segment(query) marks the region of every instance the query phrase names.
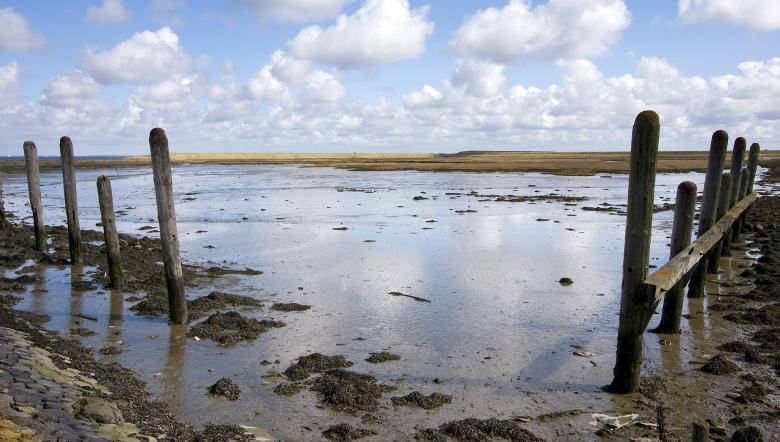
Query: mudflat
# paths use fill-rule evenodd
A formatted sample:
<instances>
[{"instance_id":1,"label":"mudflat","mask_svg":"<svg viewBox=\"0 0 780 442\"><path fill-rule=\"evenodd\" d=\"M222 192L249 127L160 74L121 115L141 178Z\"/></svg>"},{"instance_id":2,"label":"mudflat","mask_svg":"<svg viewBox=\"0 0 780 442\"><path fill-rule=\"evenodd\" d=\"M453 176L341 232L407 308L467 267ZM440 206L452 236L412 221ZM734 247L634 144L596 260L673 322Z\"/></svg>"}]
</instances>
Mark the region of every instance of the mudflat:
<instances>
[{"instance_id":1,"label":"mudflat","mask_svg":"<svg viewBox=\"0 0 780 442\"><path fill-rule=\"evenodd\" d=\"M316 167L331 167L351 170L374 171L413 170L420 171L507 172L538 172L559 175L590 175L598 173L627 173L629 169L629 152L545 152L523 151L466 151L452 154L424 153L420 154L402 153L171 153L172 164L297 164ZM659 152L657 170L662 173L706 171L708 151L675 151ZM114 167L147 165L151 163L150 156L130 156L117 159L102 159L76 160L77 167ZM7 171L22 171L25 163L21 160L11 160L0 163ZM761 153L761 163L780 158L780 150L766 150ZM42 160L39 165L43 169L60 168L59 160Z\"/></svg>"}]
</instances>

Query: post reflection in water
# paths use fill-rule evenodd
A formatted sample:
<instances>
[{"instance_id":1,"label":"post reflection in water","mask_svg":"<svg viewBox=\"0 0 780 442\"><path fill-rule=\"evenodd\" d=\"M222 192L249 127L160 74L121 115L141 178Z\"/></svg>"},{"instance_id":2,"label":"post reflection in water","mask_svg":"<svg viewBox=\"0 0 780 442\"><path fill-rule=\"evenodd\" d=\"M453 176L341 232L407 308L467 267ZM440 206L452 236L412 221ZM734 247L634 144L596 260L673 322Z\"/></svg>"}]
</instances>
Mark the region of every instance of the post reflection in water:
<instances>
[{"instance_id":1,"label":"post reflection in water","mask_svg":"<svg viewBox=\"0 0 780 442\"><path fill-rule=\"evenodd\" d=\"M47 270L46 265L36 264L35 269L35 273L36 277L32 292L32 312L36 314L45 314L46 304L46 278Z\"/></svg>"},{"instance_id":2,"label":"post reflection in water","mask_svg":"<svg viewBox=\"0 0 780 442\"><path fill-rule=\"evenodd\" d=\"M82 320L80 316L83 312L83 296L81 292L73 287L78 287L83 278L83 270L81 266L72 266L70 276L71 282L70 287L69 310L68 328L71 329L81 327Z\"/></svg>"},{"instance_id":3,"label":"post reflection in water","mask_svg":"<svg viewBox=\"0 0 780 442\"><path fill-rule=\"evenodd\" d=\"M187 328L187 324L170 324L170 330L166 363L161 376L161 382L163 390L161 395L161 399L169 404L172 411L176 414L183 408L185 381L184 371L187 342L186 336Z\"/></svg>"},{"instance_id":4,"label":"post reflection in water","mask_svg":"<svg viewBox=\"0 0 780 442\"><path fill-rule=\"evenodd\" d=\"M111 290L110 298L109 311L108 329L106 333L105 347L119 347L122 342L122 333L123 305L124 299L122 293L116 290Z\"/></svg>"}]
</instances>

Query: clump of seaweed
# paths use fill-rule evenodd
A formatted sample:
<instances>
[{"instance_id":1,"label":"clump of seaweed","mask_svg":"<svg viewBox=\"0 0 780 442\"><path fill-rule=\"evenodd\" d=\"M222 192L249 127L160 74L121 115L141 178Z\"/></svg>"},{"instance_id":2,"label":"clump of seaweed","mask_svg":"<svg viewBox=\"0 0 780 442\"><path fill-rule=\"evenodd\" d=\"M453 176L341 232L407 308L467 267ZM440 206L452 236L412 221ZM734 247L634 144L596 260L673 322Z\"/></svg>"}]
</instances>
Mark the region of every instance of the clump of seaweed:
<instances>
[{"instance_id":1,"label":"clump of seaweed","mask_svg":"<svg viewBox=\"0 0 780 442\"><path fill-rule=\"evenodd\" d=\"M320 393L322 403L336 410L355 415L361 412L370 412L378 409L379 401L383 394L395 388L391 386L380 384L371 376L338 369L328 371L322 376L314 380L311 390Z\"/></svg>"},{"instance_id":2,"label":"clump of seaweed","mask_svg":"<svg viewBox=\"0 0 780 442\"><path fill-rule=\"evenodd\" d=\"M400 360L401 356L396 354L383 351L376 353L372 352L369 357L365 361L372 363L382 363L384 362Z\"/></svg>"},{"instance_id":3,"label":"clump of seaweed","mask_svg":"<svg viewBox=\"0 0 780 442\"><path fill-rule=\"evenodd\" d=\"M391 398L392 403L397 406L404 406L421 408L427 410L432 410L452 402L452 396L435 392L427 396L426 396L419 392L415 391L404 396Z\"/></svg>"},{"instance_id":4,"label":"clump of seaweed","mask_svg":"<svg viewBox=\"0 0 780 442\"><path fill-rule=\"evenodd\" d=\"M312 354L300 357L296 363L288 367L284 372L288 379L294 381L304 380L312 374L338 368L345 368L350 367L354 364L347 360L343 355L327 356L320 353L312 353Z\"/></svg>"},{"instance_id":5,"label":"clump of seaweed","mask_svg":"<svg viewBox=\"0 0 780 442\"><path fill-rule=\"evenodd\" d=\"M261 334L273 328L286 326L283 322L271 320L263 320L259 321L253 318L248 318L241 315L237 312L225 312L223 313L215 313L202 322L191 327L188 336L194 336L211 339L222 346L232 346L243 340L254 340Z\"/></svg>"}]
</instances>

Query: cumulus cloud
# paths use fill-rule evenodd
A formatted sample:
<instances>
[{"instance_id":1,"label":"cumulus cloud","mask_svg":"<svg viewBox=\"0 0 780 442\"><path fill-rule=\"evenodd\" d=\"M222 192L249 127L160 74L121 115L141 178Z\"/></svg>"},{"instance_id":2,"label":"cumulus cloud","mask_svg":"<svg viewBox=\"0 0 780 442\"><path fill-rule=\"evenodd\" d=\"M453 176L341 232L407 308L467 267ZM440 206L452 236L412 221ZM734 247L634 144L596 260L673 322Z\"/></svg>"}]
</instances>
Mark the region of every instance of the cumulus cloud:
<instances>
[{"instance_id":1,"label":"cumulus cloud","mask_svg":"<svg viewBox=\"0 0 780 442\"><path fill-rule=\"evenodd\" d=\"M94 23L105 24L122 22L129 19L129 13L126 9L123 0L104 0L103 3L98 6L88 8L86 16L87 20Z\"/></svg>"},{"instance_id":2,"label":"cumulus cloud","mask_svg":"<svg viewBox=\"0 0 780 442\"><path fill-rule=\"evenodd\" d=\"M417 57L425 51L426 39L433 33L434 25L427 18L428 7L411 9L408 0L367 0L353 15L341 15L335 24L326 28L311 26L303 29L287 45L287 51L296 58L337 65L347 68L389 63Z\"/></svg>"},{"instance_id":3,"label":"cumulus cloud","mask_svg":"<svg viewBox=\"0 0 780 442\"><path fill-rule=\"evenodd\" d=\"M488 98L498 95L504 87L506 82L504 75L504 66L502 65L489 62L473 60L459 60L454 69L451 80L451 84L456 87L463 87L466 93L472 95L484 98Z\"/></svg>"},{"instance_id":4,"label":"cumulus cloud","mask_svg":"<svg viewBox=\"0 0 780 442\"><path fill-rule=\"evenodd\" d=\"M99 93L102 88L94 79L80 71L75 71L56 76L50 79L47 88L45 89L41 98L41 102L47 105L60 108L68 108L79 107Z\"/></svg>"},{"instance_id":5,"label":"cumulus cloud","mask_svg":"<svg viewBox=\"0 0 780 442\"><path fill-rule=\"evenodd\" d=\"M689 23L714 21L726 23L744 28L771 31L780 30L780 2L773 0L743 0L739 1L727 0L678 0L678 13L683 22Z\"/></svg>"},{"instance_id":6,"label":"cumulus cloud","mask_svg":"<svg viewBox=\"0 0 780 442\"><path fill-rule=\"evenodd\" d=\"M243 5L262 17L270 17L277 20L292 22L309 22L332 18L339 14L344 5L350 3L355 0L286 0L282 1L276 0L237 0L239 4Z\"/></svg>"},{"instance_id":7,"label":"cumulus cloud","mask_svg":"<svg viewBox=\"0 0 780 442\"><path fill-rule=\"evenodd\" d=\"M290 92L286 84L277 78L273 73L270 65L266 65L252 76L247 84L247 88L250 96L256 100L269 101L284 101L289 100Z\"/></svg>"},{"instance_id":8,"label":"cumulus cloud","mask_svg":"<svg viewBox=\"0 0 780 442\"><path fill-rule=\"evenodd\" d=\"M4 66L0 67L0 106L9 106L17 103L20 95L21 84L18 66L16 62L12 62Z\"/></svg>"},{"instance_id":9,"label":"cumulus cloud","mask_svg":"<svg viewBox=\"0 0 780 442\"><path fill-rule=\"evenodd\" d=\"M45 39L31 30L29 25L24 17L9 7L0 9L0 48L6 50L16 52L22 52L32 50L40 47L45 44Z\"/></svg>"},{"instance_id":10,"label":"cumulus cloud","mask_svg":"<svg viewBox=\"0 0 780 442\"><path fill-rule=\"evenodd\" d=\"M182 76L151 85L139 87L129 99L141 108L156 111L177 111L185 109L192 106L203 89L203 79L197 76Z\"/></svg>"},{"instance_id":11,"label":"cumulus cloud","mask_svg":"<svg viewBox=\"0 0 780 442\"><path fill-rule=\"evenodd\" d=\"M441 92L432 86L426 84L419 90L406 94L403 98L405 107L412 110L429 108L438 106L441 103L443 96Z\"/></svg>"},{"instance_id":12,"label":"cumulus cloud","mask_svg":"<svg viewBox=\"0 0 780 442\"><path fill-rule=\"evenodd\" d=\"M177 75L187 73L191 68L192 60L181 48L178 35L168 27L164 27L157 31L145 31L134 34L131 38L120 43L108 50L94 53L92 49L87 49L84 58L84 65L99 82L106 83L136 83L160 81L172 78Z\"/></svg>"},{"instance_id":13,"label":"cumulus cloud","mask_svg":"<svg viewBox=\"0 0 780 442\"><path fill-rule=\"evenodd\" d=\"M499 63L509 63L524 57L555 60L569 58L587 58L604 52L619 40L621 32L630 25L630 13L622 0L551 0L535 7L523 0L511 0L502 8L491 7L477 12L467 19L455 33L449 43L451 51L462 57L484 59Z\"/></svg>"},{"instance_id":14,"label":"cumulus cloud","mask_svg":"<svg viewBox=\"0 0 780 442\"><path fill-rule=\"evenodd\" d=\"M346 95L346 91L342 84L331 74L321 71L314 71L306 80L305 85L301 94L301 99L306 103L335 103L339 101Z\"/></svg>"}]
</instances>

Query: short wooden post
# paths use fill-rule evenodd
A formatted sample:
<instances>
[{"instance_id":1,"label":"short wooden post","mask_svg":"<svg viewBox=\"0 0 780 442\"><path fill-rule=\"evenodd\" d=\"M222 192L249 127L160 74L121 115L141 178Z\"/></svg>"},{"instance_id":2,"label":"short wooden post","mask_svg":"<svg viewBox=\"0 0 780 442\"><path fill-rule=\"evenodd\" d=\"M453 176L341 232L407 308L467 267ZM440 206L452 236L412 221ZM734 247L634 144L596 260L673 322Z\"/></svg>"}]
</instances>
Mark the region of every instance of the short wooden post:
<instances>
[{"instance_id":1,"label":"short wooden post","mask_svg":"<svg viewBox=\"0 0 780 442\"><path fill-rule=\"evenodd\" d=\"M121 288L123 285L123 274L121 260L120 247L114 209L112 192L110 180L107 176L99 176L97 179L97 189L105 242L106 252L111 286L115 288Z\"/></svg>"},{"instance_id":2,"label":"short wooden post","mask_svg":"<svg viewBox=\"0 0 780 442\"><path fill-rule=\"evenodd\" d=\"M694 423L692 428L692 432L691 441L694 442L709 442L709 424L705 422L699 423Z\"/></svg>"},{"instance_id":3,"label":"short wooden post","mask_svg":"<svg viewBox=\"0 0 780 442\"><path fill-rule=\"evenodd\" d=\"M712 134L709 156L708 165L704 186L702 206L697 233L697 237L702 236L716 221L716 215L721 187L721 177L728 141L728 133L722 130L718 130ZM689 285L688 298L696 298L703 297L706 280L706 275L708 266L707 257L704 257L693 272Z\"/></svg>"},{"instance_id":4,"label":"short wooden post","mask_svg":"<svg viewBox=\"0 0 780 442\"><path fill-rule=\"evenodd\" d=\"M46 252L46 238L40 189L40 176L39 171L37 149L33 141L25 141L23 145L30 203L33 218L35 237L35 249L42 252Z\"/></svg>"},{"instance_id":5,"label":"short wooden post","mask_svg":"<svg viewBox=\"0 0 780 442\"><path fill-rule=\"evenodd\" d=\"M680 184L677 189L670 253L670 259L690 245L696 204L697 187L693 182L685 181ZM683 304L683 292L686 282L683 278L675 287L668 291L664 297L661 322L653 332L658 333L675 334L680 333L680 326Z\"/></svg>"},{"instance_id":6,"label":"short wooden post","mask_svg":"<svg viewBox=\"0 0 780 442\"><path fill-rule=\"evenodd\" d=\"M721 187L718 204L717 219L721 219L729 209L729 202L733 181L730 173L726 173L722 175L721 183ZM721 240L714 246L709 255L709 266L708 270L713 273L718 271L719 267L720 258L722 254L723 240Z\"/></svg>"},{"instance_id":7,"label":"short wooden post","mask_svg":"<svg viewBox=\"0 0 780 442\"><path fill-rule=\"evenodd\" d=\"M749 176L748 183L747 194L751 194L753 191L754 184L757 171L758 162L760 151L760 145L757 143L753 143L750 148L748 159L748 168Z\"/></svg>"},{"instance_id":8,"label":"short wooden post","mask_svg":"<svg viewBox=\"0 0 780 442\"><path fill-rule=\"evenodd\" d=\"M77 265L82 263L81 243L81 236L78 209L75 172L75 164L71 139L66 136L62 136L59 143L62 169L65 206L68 227L69 247L71 262L72 265Z\"/></svg>"},{"instance_id":9,"label":"short wooden post","mask_svg":"<svg viewBox=\"0 0 780 442\"><path fill-rule=\"evenodd\" d=\"M624 251L621 303L614 378L606 390L615 393L630 393L639 390L644 328L651 313L645 306L642 297L642 285L648 273L656 172L656 162L660 130L659 116L653 111L644 111L637 116L633 127Z\"/></svg>"},{"instance_id":10,"label":"short wooden post","mask_svg":"<svg viewBox=\"0 0 780 442\"><path fill-rule=\"evenodd\" d=\"M164 266L167 286L171 322L178 324L186 323L188 318L187 307L182 275L182 271L172 187L172 180L167 136L162 128L153 128L150 133L149 142L151 154L161 240Z\"/></svg>"}]
</instances>

